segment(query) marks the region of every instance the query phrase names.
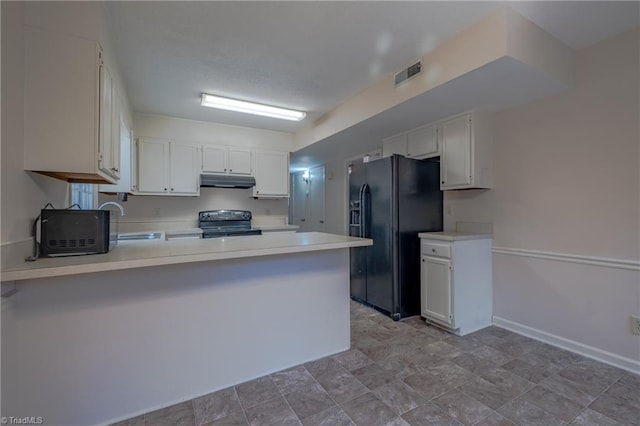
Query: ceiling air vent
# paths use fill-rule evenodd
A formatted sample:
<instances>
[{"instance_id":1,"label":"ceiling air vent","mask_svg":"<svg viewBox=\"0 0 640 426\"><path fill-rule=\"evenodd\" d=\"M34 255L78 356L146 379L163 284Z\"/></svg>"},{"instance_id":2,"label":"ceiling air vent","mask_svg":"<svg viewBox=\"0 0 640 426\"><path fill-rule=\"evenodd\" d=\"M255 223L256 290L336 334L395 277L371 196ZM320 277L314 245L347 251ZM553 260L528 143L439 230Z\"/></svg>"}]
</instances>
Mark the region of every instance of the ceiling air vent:
<instances>
[{"instance_id":1,"label":"ceiling air vent","mask_svg":"<svg viewBox=\"0 0 640 426\"><path fill-rule=\"evenodd\" d=\"M407 68L399 72L394 75L394 86L397 86L402 83L421 73L422 69L422 61L420 60L415 63L411 65Z\"/></svg>"}]
</instances>

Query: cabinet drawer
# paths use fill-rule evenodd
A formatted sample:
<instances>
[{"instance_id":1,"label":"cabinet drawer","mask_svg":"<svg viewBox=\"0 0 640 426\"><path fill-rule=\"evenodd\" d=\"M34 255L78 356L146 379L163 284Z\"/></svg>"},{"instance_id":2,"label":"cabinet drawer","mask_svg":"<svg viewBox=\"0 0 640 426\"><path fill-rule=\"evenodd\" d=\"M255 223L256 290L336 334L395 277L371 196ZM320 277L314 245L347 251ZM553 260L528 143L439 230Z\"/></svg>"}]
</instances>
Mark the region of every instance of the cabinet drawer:
<instances>
[{"instance_id":1,"label":"cabinet drawer","mask_svg":"<svg viewBox=\"0 0 640 426\"><path fill-rule=\"evenodd\" d=\"M424 241L424 239L421 243L421 254L424 256L433 256L449 258L451 257L451 245L447 244L436 243L431 241Z\"/></svg>"}]
</instances>

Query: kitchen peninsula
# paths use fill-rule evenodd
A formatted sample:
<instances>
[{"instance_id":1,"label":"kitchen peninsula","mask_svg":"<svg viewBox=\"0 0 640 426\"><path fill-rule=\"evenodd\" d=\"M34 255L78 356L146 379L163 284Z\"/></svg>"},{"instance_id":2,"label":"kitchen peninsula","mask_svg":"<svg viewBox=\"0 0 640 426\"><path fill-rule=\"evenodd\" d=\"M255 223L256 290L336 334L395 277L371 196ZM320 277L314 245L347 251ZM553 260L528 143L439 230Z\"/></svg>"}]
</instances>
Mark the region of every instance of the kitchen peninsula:
<instances>
[{"instance_id":1,"label":"kitchen peninsula","mask_svg":"<svg viewBox=\"0 0 640 426\"><path fill-rule=\"evenodd\" d=\"M274 233L264 235L198 240L145 241L120 243L112 252L103 255L42 259L2 271L3 286L15 282L18 292L3 302L3 408L10 408L15 415L42 415L50 424L101 424L116 421L196 397L279 370L347 349L350 344L349 319L349 247L372 245L371 240L320 233Z\"/></svg>"}]
</instances>

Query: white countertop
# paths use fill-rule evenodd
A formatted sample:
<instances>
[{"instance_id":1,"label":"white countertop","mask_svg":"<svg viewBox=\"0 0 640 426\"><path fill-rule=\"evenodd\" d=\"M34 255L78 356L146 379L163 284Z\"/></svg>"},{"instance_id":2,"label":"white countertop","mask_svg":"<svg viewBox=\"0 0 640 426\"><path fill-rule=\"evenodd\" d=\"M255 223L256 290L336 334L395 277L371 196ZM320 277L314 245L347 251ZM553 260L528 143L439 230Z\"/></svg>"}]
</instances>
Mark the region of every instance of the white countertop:
<instances>
[{"instance_id":1,"label":"white countertop","mask_svg":"<svg viewBox=\"0 0 640 426\"><path fill-rule=\"evenodd\" d=\"M445 231L441 232L427 232L418 234L419 238L423 238L441 240L450 241L463 240L486 239L492 239L494 235L490 234L473 233L450 231Z\"/></svg>"},{"instance_id":2,"label":"white countertop","mask_svg":"<svg viewBox=\"0 0 640 426\"><path fill-rule=\"evenodd\" d=\"M117 247L105 254L50 258L41 258L34 262L26 262L2 271L1 281L11 281L42 278L145 267L196 262L231 259L337 249L372 245L372 240L317 232L301 233L274 232L255 236L241 236L205 239L184 239L149 241L119 241Z\"/></svg>"}]
</instances>

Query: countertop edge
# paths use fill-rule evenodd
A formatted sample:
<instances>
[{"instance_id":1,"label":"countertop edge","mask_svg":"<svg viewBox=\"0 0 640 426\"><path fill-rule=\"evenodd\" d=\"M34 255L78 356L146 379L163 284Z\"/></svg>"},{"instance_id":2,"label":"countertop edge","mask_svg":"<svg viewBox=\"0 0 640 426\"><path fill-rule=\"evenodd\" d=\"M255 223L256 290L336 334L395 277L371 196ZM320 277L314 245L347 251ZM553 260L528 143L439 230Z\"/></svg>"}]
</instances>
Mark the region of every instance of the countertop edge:
<instances>
[{"instance_id":1,"label":"countertop edge","mask_svg":"<svg viewBox=\"0 0 640 426\"><path fill-rule=\"evenodd\" d=\"M460 233L456 232L426 232L424 233L419 233L418 237L422 239L429 239L447 241L474 240L487 239L493 239L493 235L491 234Z\"/></svg>"},{"instance_id":2,"label":"countertop edge","mask_svg":"<svg viewBox=\"0 0 640 426\"><path fill-rule=\"evenodd\" d=\"M369 238L358 241L329 242L303 245L291 245L276 247L193 254L187 254L135 259L60 266L10 271L1 271L0 276L0 282L17 281L31 279L38 279L101 272L178 264L248 258L306 252L320 251L346 248L368 246L373 244Z\"/></svg>"}]
</instances>

